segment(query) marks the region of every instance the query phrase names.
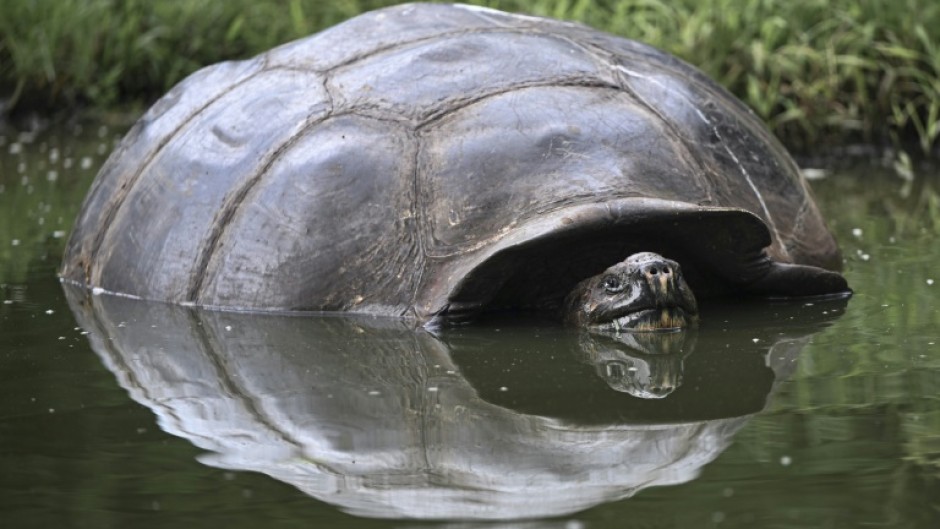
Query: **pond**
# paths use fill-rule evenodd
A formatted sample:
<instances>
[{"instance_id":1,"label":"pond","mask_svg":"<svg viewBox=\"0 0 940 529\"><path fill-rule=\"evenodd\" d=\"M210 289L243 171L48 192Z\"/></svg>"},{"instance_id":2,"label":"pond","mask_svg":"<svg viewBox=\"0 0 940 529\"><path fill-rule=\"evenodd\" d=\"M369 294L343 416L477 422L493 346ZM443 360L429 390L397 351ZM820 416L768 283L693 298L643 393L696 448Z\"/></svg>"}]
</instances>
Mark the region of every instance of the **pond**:
<instances>
[{"instance_id":1,"label":"pond","mask_svg":"<svg viewBox=\"0 0 940 529\"><path fill-rule=\"evenodd\" d=\"M815 175L812 185L844 252L846 276L856 292L850 300L704 304L699 329L678 334L590 337L539 319L499 320L433 334L378 318L263 316L192 310L63 288L55 274L67 233L87 187L119 135L106 126L70 124L44 134L0 132L0 511L5 527L218 527L457 527L592 528L615 527L940 527L940 178L936 169L903 176L874 162Z\"/></svg>"}]
</instances>

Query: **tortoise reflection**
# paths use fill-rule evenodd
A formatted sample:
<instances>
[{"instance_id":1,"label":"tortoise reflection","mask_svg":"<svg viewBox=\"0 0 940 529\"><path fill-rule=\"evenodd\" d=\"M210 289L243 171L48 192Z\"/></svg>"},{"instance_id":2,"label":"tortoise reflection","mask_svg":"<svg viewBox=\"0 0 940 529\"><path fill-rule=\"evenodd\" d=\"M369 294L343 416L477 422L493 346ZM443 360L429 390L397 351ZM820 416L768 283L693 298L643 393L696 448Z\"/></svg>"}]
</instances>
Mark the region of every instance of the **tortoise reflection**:
<instances>
[{"instance_id":1,"label":"tortoise reflection","mask_svg":"<svg viewBox=\"0 0 940 529\"><path fill-rule=\"evenodd\" d=\"M521 326L467 328L436 336L393 319L259 315L209 311L100 295L66 287L72 309L98 355L133 399L153 410L162 429L207 451L198 461L217 468L264 473L347 512L366 517L425 519L527 519L563 515L631 496L647 487L685 483L724 451L750 416L764 408L773 389L797 356L806 338L746 342L737 350L716 347L720 334L697 333L695 355L679 337L658 356L647 346L644 358L684 356L686 385L675 387L668 398L645 399L612 390L584 360L621 359L623 343L600 337L586 339L568 328ZM799 331L805 337L826 324L818 321Z\"/></svg>"},{"instance_id":2,"label":"tortoise reflection","mask_svg":"<svg viewBox=\"0 0 940 529\"><path fill-rule=\"evenodd\" d=\"M683 332L601 333L582 333L580 339L580 350L583 360L594 366L596 372L613 390L646 399L660 399L672 394L683 382L683 364L686 357L694 351L697 331L691 329Z\"/></svg>"}]
</instances>

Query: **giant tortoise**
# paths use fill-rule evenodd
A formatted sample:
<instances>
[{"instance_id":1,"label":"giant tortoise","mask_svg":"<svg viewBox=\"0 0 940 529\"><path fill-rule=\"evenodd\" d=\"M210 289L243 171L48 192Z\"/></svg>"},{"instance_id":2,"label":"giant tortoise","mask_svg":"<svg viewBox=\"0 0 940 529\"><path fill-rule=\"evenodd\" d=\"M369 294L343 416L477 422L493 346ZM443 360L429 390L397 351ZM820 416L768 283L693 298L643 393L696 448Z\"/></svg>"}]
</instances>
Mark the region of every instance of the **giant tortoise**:
<instances>
[{"instance_id":1,"label":"giant tortoise","mask_svg":"<svg viewBox=\"0 0 940 529\"><path fill-rule=\"evenodd\" d=\"M489 310L567 311L566 320L580 325L625 328L676 328L696 319L696 295L792 297L847 294L839 250L795 164L752 112L698 70L657 49L576 24L461 5L410 4L378 10L245 61L216 64L196 72L165 95L138 121L104 166L90 190L67 245L61 278L93 289L148 299L226 309L273 311L343 311L414 318L420 323L465 321Z\"/></svg>"}]
</instances>

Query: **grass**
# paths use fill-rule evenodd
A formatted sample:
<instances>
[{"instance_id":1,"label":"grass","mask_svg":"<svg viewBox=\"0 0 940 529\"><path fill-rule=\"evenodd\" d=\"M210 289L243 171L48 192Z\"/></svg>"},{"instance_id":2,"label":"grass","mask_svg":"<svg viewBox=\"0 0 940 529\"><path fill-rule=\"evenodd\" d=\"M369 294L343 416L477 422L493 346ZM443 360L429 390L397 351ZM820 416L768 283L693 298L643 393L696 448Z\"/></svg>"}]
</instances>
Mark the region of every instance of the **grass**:
<instances>
[{"instance_id":1,"label":"grass","mask_svg":"<svg viewBox=\"0 0 940 529\"><path fill-rule=\"evenodd\" d=\"M473 2L501 9L582 21L597 28L652 44L679 56L707 72L752 107L787 145L798 150L826 144L856 142L901 144L914 140L925 153L940 146L940 2L925 0L486 0ZM399 2L384 0L285 0L273 3L254 0L162 0L5 0L0 7L0 99L7 110L74 108L81 105L101 109L131 103L148 104L183 77L202 66L222 60L249 57L275 45L315 32L367 10Z\"/></svg>"}]
</instances>

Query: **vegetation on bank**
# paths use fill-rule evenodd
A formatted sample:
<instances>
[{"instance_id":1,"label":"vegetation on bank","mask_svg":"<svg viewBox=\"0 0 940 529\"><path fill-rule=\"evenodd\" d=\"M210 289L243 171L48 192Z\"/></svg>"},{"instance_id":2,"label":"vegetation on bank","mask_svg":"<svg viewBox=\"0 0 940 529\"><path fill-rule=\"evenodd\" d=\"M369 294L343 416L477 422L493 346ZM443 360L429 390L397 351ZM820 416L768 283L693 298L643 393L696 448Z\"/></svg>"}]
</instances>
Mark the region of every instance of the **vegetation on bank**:
<instances>
[{"instance_id":1,"label":"vegetation on bank","mask_svg":"<svg viewBox=\"0 0 940 529\"><path fill-rule=\"evenodd\" d=\"M799 149L831 142L895 142L914 139L925 152L940 146L940 1L921 0L473 0L489 7L573 20L657 46L679 56L710 74L753 108L789 146ZM287 0L267 2L248 0L6 0L0 6L0 114L6 111L147 104L198 67L223 60L246 58L274 46L333 25L363 11L401 2L389 0Z\"/></svg>"}]
</instances>

